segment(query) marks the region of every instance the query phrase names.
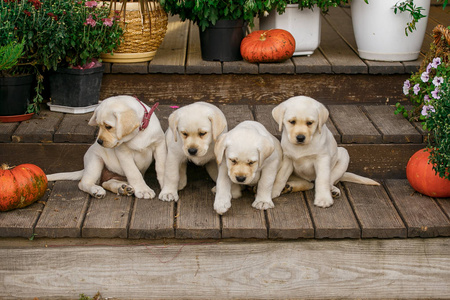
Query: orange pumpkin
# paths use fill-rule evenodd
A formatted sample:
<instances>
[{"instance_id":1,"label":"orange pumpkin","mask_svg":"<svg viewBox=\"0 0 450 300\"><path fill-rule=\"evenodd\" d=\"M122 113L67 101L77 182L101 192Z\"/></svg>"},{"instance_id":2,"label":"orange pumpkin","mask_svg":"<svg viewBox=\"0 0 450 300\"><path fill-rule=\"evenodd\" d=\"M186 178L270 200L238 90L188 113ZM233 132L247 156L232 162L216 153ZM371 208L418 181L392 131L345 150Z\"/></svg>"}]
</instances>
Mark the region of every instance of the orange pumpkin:
<instances>
[{"instance_id":1,"label":"orange pumpkin","mask_svg":"<svg viewBox=\"0 0 450 300\"><path fill-rule=\"evenodd\" d=\"M241 54L244 59L252 63L259 62L280 62L292 57L295 50L295 38L288 31L281 29L272 29L270 30L259 30L251 33L242 40L240 48Z\"/></svg>"},{"instance_id":2,"label":"orange pumpkin","mask_svg":"<svg viewBox=\"0 0 450 300\"><path fill-rule=\"evenodd\" d=\"M31 164L23 164L13 168L11 168L5 164L2 164L0 171L0 211L7 211L18 208L22 208L35 202L43 196L47 188L48 184L46 175L38 166Z\"/></svg>"},{"instance_id":3,"label":"orange pumpkin","mask_svg":"<svg viewBox=\"0 0 450 300\"><path fill-rule=\"evenodd\" d=\"M429 152L423 149L416 152L409 160L406 168L406 172L407 178L409 182L413 189L422 194L432 197L450 197L450 180L443 178L439 177L432 168L432 165L428 162L429 156Z\"/></svg>"}]
</instances>

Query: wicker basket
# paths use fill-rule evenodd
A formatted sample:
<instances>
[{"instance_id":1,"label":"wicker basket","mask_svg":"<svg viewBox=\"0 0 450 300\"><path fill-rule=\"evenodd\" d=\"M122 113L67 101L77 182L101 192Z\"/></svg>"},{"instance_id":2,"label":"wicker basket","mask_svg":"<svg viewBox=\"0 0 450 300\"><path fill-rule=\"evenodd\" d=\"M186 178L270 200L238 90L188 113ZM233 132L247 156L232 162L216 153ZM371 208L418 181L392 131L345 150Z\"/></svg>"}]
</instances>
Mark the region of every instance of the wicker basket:
<instances>
[{"instance_id":1,"label":"wicker basket","mask_svg":"<svg viewBox=\"0 0 450 300\"><path fill-rule=\"evenodd\" d=\"M101 58L104 62L121 63L128 63L143 62L152 60L163 40L167 30L168 18L167 14L160 5L158 1L149 1L150 19L147 14L142 19L142 14L140 10L139 3L135 2L126 3L125 22L123 24L125 31L123 37L123 41L113 55L109 54L102 54ZM117 3L116 9L121 10L121 3ZM146 20L143 24L143 19Z\"/></svg>"}]
</instances>

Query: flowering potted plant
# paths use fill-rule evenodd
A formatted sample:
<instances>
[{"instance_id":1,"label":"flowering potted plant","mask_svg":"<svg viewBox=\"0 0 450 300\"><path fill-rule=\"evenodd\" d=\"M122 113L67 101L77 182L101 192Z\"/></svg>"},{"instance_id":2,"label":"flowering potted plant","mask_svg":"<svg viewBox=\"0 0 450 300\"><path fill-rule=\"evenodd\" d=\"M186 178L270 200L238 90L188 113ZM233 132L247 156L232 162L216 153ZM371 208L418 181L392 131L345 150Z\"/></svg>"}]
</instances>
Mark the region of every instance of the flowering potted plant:
<instances>
[{"instance_id":1,"label":"flowering potted plant","mask_svg":"<svg viewBox=\"0 0 450 300\"><path fill-rule=\"evenodd\" d=\"M425 166L417 170L418 172L412 171L413 163L408 164L407 171L408 178L412 186L417 190L428 195L436 197L439 196L450 197L450 85L450 27L446 28L440 24L433 31L435 40L418 73L412 75L410 79L406 80L403 87L404 94L409 98L414 107L409 111L403 106L398 103L396 113L402 113L404 116L414 120L418 119L423 121L422 125L429 133L427 151L425 154L421 150L424 160L420 162ZM436 180L439 183L431 183L425 180L426 172L425 167L429 161L428 172L437 173ZM426 189L417 186L422 184L428 188L433 187L429 194ZM443 193L438 195L432 193L439 189L443 188Z\"/></svg>"},{"instance_id":2,"label":"flowering potted plant","mask_svg":"<svg viewBox=\"0 0 450 300\"><path fill-rule=\"evenodd\" d=\"M278 0L270 1L240 0L198 0L194 1L166 0L159 0L165 10L173 15L179 15L182 20L191 20L200 27L200 37L202 56L203 60L211 60L230 61L242 59L239 48L242 40L245 35L247 24L253 27L254 23L254 18L265 11L269 11L276 6Z\"/></svg>"},{"instance_id":3,"label":"flowering potted plant","mask_svg":"<svg viewBox=\"0 0 450 300\"><path fill-rule=\"evenodd\" d=\"M274 28L287 30L293 35L296 41L296 48L293 56L302 55L311 55L320 46L321 32L321 12L327 13L330 7L335 7L342 3L347 3L348 0L285 0L277 2L277 7L271 11L266 13L260 17L260 29L267 30Z\"/></svg>"},{"instance_id":4,"label":"flowering potted plant","mask_svg":"<svg viewBox=\"0 0 450 300\"><path fill-rule=\"evenodd\" d=\"M34 96L33 100L27 99L29 104L27 108L20 113L29 112L39 112L39 105L42 101L41 93L43 88L42 82L43 78L42 74L43 68L56 68L65 52L64 29L61 23L57 21L57 15L61 15L71 6L65 1L50 0L42 2L35 0L24 1L12 0L5 0L0 2L0 43L0 47L13 47L19 44L23 45L21 53L10 67L2 70L1 73L2 82L18 79L25 80L34 86ZM10 89L5 83L1 88L6 91ZM28 88L21 88L21 91L28 91ZM29 94L26 98L30 98Z\"/></svg>"},{"instance_id":5,"label":"flowering potted plant","mask_svg":"<svg viewBox=\"0 0 450 300\"><path fill-rule=\"evenodd\" d=\"M70 10L65 11L60 20L65 30L64 34L65 54L55 71L50 74L50 82L51 110L75 113L81 113L92 111L98 102L104 67L101 63L100 58L101 53L111 53L120 43L123 30L118 23L119 15L109 16L109 7L104 3L82 0L76 2L72 0Z\"/></svg>"},{"instance_id":6,"label":"flowering potted plant","mask_svg":"<svg viewBox=\"0 0 450 300\"><path fill-rule=\"evenodd\" d=\"M430 5L430 0L385 0L381 1L373 0L352 0L351 6L352 20L356 43L358 48L359 56L364 59L386 61L405 61L416 60L419 56L426 29ZM436 0L442 2L445 9L448 0Z\"/></svg>"}]
</instances>

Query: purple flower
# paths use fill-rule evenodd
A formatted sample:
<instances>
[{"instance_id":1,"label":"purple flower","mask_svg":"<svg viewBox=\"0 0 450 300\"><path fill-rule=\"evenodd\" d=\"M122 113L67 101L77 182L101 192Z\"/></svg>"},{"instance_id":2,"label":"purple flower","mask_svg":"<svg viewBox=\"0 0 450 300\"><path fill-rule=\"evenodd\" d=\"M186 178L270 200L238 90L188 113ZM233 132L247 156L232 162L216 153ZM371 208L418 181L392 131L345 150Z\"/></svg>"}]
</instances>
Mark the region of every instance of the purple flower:
<instances>
[{"instance_id":1,"label":"purple flower","mask_svg":"<svg viewBox=\"0 0 450 300\"><path fill-rule=\"evenodd\" d=\"M440 99L439 92L440 94L440 90L436 87L434 91L431 92L433 98L436 99Z\"/></svg>"},{"instance_id":2,"label":"purple flower","mask_svg":"<svg viewBox=\"0 0 450 300\"><path fill-rule=\"evenodd\" d=\"M113 20L109 18L104 18L106 19L102 19L104 25L110 27L112 27L113 23Z\"/></svg>"},{"instance_id":3,"label":"purple flower","mask_svg":"<svg viewBox=\"0 0 450 300\"><path fill-rule=\"evenodd\" d=\"M431 64L432 67L435 68L441 64L441 58L439 57L435 58L434 58L432 63Z\"/></svg>"},{"instance_id":4,"label":"purple flower","mask_svg":"<svg viewBox=\"0 0 450 300\"><path fill-rule=\"evenodd\" d=\"M426 72L429 73L430 73L432 68L432 65L433 64L429 63L426 69Z\"/></svg>"},{"instance_id":5,"label":"purple flower","mask_svg":"<svg viewBox=\"0 0 450 300\"><path fill-rule=\"evenodd\" d=\"M419 84L415 84L417 85L414 85L413 90L415 95L419 95L418 94L420 90L420 88Z\"/></svg>"},{"instance_id":6,"label":"purple flower","mask_svg":"<svg viewBox=\"0 0 450 300\"><path fill-rule=\"evenodd\" d=\"M433 83L435 86L439 86L444 82L444 78L442 77L436 77L433 79Z\"/></svg>"},{"instance_id":7,"label":"purple flower","mask_svg":"<svg viewBox=\"0 0 450 300\"><path fill-rule=\"evenodd\" d=\"M424 103L426 103L430 102L431 99L430 98L428 94L424 95Z\"/></svg>"},{"instance_id":8,"label":"purple flower","mask_svg":"<svg viewBox=\"0 0 450 300\"><path fill-rule=\"evenodd\" d=\"M409 79L408 81L407 79L404 83L403 89L403 93L406 95L410 94L409 93L409 89L411 86Z\"/></svg>"},{"instance_id":9,"label":"purple flower","mask_svg":"<svg viewBox=\"0 0 450 300\"><path fill-rule=\"evenodd\" d=\"M435 108L431 105L424 105L422 108L421 114L424 116L428 116L430 113L431 112L435 112Z\"/></svg>"},{"instance_id":10,"label":"purple flower","mask_svg":"<svg viewBox=\"0 0 450 300\"><path fill-rule=\"evenodd\" d=\"M96 22L92 17L92 15L88 15L90 16L87 18L85 23L83 24L86 25L92 25L90 26L95 27L96 23Z\"/></svg>"},{"instance_id":11,"label":"purple flower","mask_svg":"<svg viewBox=\"0 0 450 300\"><path fill-rule=\"evenodd\" d=\"M97 1L87 1L85 4L86 7L96 7L98 5Z\"/></svg>"},{"instance_id":12,"label":"purple flower","mask_svg":"<svg viewBox=\"0 0 450 300\"><path fill-rule=\"evenodd\" d=\"M421 76L421 80L424 82L428 82L429 78L429 73L427 72L423 72Z\"/></svg>"}]
</instances>

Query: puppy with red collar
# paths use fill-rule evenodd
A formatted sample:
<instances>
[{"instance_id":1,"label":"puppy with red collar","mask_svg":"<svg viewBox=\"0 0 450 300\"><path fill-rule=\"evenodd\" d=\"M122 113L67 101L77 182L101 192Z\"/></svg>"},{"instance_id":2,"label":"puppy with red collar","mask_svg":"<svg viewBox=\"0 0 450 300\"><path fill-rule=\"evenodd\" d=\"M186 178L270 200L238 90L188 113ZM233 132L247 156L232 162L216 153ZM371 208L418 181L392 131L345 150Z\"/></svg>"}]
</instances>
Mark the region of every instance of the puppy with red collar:
<instances>
[{"instance_id":1,"label":"puppy with red collar","mask_svg":"<svg viewBox=\"0 0 450 300\"><path fill-rule=\"evenodd\" d=\"M47 176L49 181L66 180L80 180L79 188L97 198L103 198L106 194L105 189L117 194L126 195L134 195L138 198L143 198L147 199L155 197L155 193L144 181L143 175L154 159L158 182L162 187L164 176L164 166L166 158L166 147L164 133L157 117L153 112L157 104L152 109L133 96L116 96L104 99L96 109L88 124L100 127L96 143L90 146L84 157L84 169L79 171L53 174ZM121 176L111 176L101 183L102 174L105 174L104 170Z\"/></svg>"}]
</instances>

